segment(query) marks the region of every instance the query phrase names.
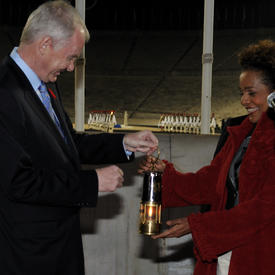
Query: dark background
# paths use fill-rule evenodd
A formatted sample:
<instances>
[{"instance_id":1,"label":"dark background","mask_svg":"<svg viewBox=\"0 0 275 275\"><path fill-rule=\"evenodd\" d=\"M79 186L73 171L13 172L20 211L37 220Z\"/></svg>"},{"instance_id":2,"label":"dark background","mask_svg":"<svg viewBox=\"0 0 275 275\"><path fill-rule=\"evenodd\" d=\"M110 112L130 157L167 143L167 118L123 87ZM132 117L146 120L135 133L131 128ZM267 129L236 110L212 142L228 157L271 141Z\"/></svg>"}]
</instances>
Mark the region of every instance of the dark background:
<instances>
[{"instance_id":1,"label":"dark background","mask_svg":"<svg viewBox=\"0 0 275 275\"><path fill-rule=\"evenodd\" d=\"M100 30L190 30L201 29L203 25L203 20L204 0L193 0L189 1L183 0L116 0L86 0L86 21L88 28ZM215 29L227 29L262 28L275 27L274 13L275 9L275 0L215 0ZM46 1L31 0L25 1L12 0L8 1L0 0L0 25L23 26L30 12L36 8L37 6ZM74 5L76 1L72 0L70 3Z\"/></svg>"},{"instance_id":2,"label":"dark background","mask_svg":"<svg viewBox=\"0 0 275 275\"><path fill-rule=\"evenodd\" d=\"M161 113L199 113L201 106L201 82L202 68L201 59L203 39L204 0L181 1L173 0L86 0L86 24L91 34L91 39L86 45L85 122L91 110L116 110L116 118L123 118L123 112L127 110L130 118L151 118L158 122ZM246 114L244 109L240 105L238 81L240 71L237 55L240 49L261 39L275 39L275 0L215 0L213 52L214 52L211 110L219 121L229 117ZM13 47L18 45L19 40L22 29L30 13L45 1L33 0L0 0L0 59L9 54ZM74 120L74 76L70 73L64 73L59 78L64 104L72 120ZM75 6L74 1L69 2Z\"/></svg>"}]
</instances>

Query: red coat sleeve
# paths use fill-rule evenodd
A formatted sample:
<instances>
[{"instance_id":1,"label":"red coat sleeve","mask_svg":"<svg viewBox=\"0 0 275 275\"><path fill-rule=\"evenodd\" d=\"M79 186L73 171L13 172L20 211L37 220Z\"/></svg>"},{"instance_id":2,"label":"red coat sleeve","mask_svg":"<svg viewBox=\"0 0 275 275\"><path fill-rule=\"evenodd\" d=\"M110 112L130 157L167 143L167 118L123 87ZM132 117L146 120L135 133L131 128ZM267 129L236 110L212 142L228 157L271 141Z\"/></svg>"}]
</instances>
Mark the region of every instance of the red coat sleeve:
<instances>
[{"instance_id":1,"label":"red coat sleeve","mask_svg":"<svg viewBox=\"0 0 275 275\"><path fill-rule=\"evenodd\" d=\"M163 207L179 207L191 205L211 204L216 196L216 192L217 174L219 170L219 159L217 156L216 160L211 163L211 165L203 167L195 173L182 173L178 171L174 168L173 164L166 161L165 160L166 166L162 179L162 201Z\"/></svg>"}]
</instances>

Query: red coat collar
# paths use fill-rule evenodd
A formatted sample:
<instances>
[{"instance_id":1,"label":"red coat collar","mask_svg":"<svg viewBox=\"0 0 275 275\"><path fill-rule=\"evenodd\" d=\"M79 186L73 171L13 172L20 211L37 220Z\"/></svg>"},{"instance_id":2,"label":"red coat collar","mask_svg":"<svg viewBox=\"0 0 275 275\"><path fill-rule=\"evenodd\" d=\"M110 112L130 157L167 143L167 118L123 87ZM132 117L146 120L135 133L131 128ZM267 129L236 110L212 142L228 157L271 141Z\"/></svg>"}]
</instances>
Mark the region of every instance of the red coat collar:
<instances>
[{"instance_id":1,"label":"red coat collar","mask_svg":"<svg viewBox=\"0 0 275 275\"><path fill-rule=\"evenodd\" d=\"M252 137L255 145L259 143L269 143L274 141L275 135L275 122L269 118L266 112L264 112L258 122L253 132ZM232 137L234 141L241 143L244 138L248 135L255 125L249 121L248 117L240 124L241 125L228 127L228 131L229 133Z\"/></svg>"}]
</instances>

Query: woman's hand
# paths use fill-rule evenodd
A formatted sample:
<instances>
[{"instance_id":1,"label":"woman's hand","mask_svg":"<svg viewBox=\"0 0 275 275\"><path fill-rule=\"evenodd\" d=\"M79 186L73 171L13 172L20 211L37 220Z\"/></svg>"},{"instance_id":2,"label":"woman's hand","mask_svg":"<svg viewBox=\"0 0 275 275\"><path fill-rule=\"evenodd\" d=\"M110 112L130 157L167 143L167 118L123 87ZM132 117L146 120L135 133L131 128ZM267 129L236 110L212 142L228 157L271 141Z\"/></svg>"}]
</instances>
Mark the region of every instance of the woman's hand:
<instances>
[{"instance_id":1,"label":"woman's hand","mask_svg":"<svg viewBox=\"0 0 275 275\"><path fill-rule=\"evenodd\" d=\"M184 218L180 218L173 220L167 221L167 225L172 227L165 231L160 234L151 236L153 239L164 238L168 238L181 237L191 232L189 224L187 219L186 217Z\"/></svg>"},{"instance_id":2,"label":"woman's hand","mask_svg":"<svg viewBox=\"0 0 275 275\"><path fill-rule=\"evenodd\" d=\"M146 156L141 162L139 165L138 173L142 174L143 173L147 171L163 172L165 170L166 164L161 160L157 158L150 155L151 156Z\"/></svg>"}]
</instances>

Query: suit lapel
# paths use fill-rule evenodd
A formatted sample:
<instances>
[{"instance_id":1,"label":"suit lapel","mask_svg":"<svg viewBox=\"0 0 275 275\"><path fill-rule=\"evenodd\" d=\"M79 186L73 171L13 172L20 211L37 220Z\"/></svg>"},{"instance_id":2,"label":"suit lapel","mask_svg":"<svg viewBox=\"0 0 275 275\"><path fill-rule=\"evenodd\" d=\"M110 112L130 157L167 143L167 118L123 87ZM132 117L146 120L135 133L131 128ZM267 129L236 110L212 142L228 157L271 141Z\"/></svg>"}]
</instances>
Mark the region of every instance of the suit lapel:
<instances>
[{"instance_id":1,"label":"suit lapel","mask_svg":"<svg viewBox=\"0 0 275 275\"><path fill-rule=\"evenodd\" d=\"M55 110L63 128L64 128L64 133L69 140L69 144L66 144L57 127L55 123L52 119L38 96L34 90L24 74L9 56L6 60L18 76L20 80L23 93L18 93L17 96L23 95L24 97L23 103L25 100L28 105L37 116L43 121L43 125L47 128L49 132L58 143L63 150L70 159L75 163L78 158L74 143L66 125L63 118L64 117L63 112L58 111L58 108ZM53 100L52 95L50 94L54 109L56 107L58 99Z\"/></svg>"},{"instance_id":2,"label":"suit lapel","mask_svg":"<svg viewBox=\"0 0 275 275\"><path fill-rule=\"evenodd\" d=\"M28 90L26 94L29 95L25 98L29 100L29 104L33 110L41 120L43 120L45 127L47 127L50 132L56 140L61 147L62 147L64 151L69 157L74 159L76 157L71 154L76 153L71 150L70 151L70 146L67 145L60 133L55 123L52 119L41 101L34 91L32 91ZM68 136L67 131L63 131L68 141ZM63 128L64 128L63 123L61 123L62 127ZM61 117L57 113L58 118Z\"/></svg>"},{"instance_id":3,"label":"suit lapel","mask_svg":"<svg viewBox=\"0 0 275 275\"><path fill-rule=\"evenodd\" d=\"M78 154L70 131L68 127L68 123L67 123L62 105L59 96L60 98L60 96L54 84L47 84L47 85L51 99L51 102L55 112L58 118L64 134L67 140L67 144L69 148L72 152L74 154Z\"/></svg>"}]
</instances>

